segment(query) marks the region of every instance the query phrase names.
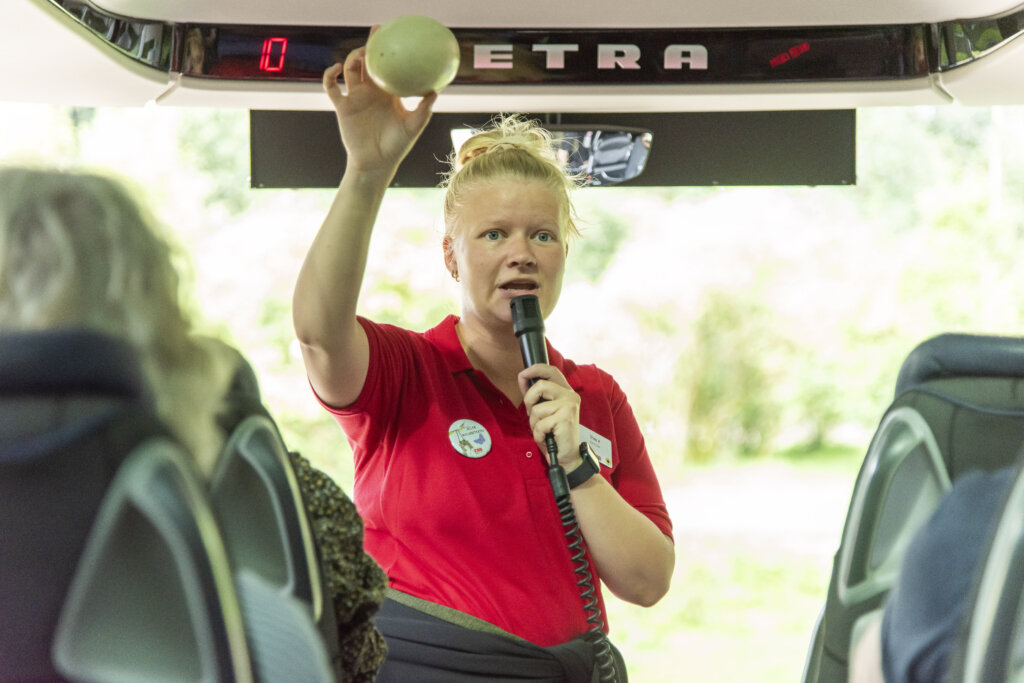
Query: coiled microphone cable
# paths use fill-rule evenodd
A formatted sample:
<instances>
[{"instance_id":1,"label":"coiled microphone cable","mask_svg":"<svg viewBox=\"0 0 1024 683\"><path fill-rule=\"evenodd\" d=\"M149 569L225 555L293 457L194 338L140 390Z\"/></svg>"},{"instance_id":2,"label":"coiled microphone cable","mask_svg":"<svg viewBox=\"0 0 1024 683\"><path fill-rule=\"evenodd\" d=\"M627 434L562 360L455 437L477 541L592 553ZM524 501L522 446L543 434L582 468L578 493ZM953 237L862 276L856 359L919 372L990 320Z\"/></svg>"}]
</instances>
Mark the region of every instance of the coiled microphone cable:
<instances>
[{"instance_id":1,"label":"coiled microphone cable","mask_svg":"<svg viewBox=\"0 0 1024 683\"><path fill-rule=\"evenodd\" d=\"M573 569L589 627L584 637L594 647L596 664L601 683L618 683L612 645L604 630L604 623L597 597L582 535L572 503L566 472L557 460L558 450L553 434L545 435L545 443L549 456L548 475L573 564ZM548 362L546 345L544 337L544 325L537 297L531 294L515 297L511 302L511 307L514 331L519 340L525 366Z\"/></svg>"}]
</instances>

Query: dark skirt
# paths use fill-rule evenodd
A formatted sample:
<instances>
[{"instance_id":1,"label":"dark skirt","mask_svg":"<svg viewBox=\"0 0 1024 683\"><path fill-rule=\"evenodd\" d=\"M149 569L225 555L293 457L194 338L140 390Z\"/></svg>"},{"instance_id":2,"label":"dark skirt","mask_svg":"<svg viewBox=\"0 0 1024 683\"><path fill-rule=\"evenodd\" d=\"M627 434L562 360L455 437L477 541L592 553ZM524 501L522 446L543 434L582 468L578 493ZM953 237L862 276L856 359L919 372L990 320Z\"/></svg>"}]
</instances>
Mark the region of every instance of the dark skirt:
<instances>
[{"instance_id":1,"label":"dark skirt","mask_svg":"<svg viewBox=\"0 0 1024 683\"><path fill-rule=\"evenodd\" d=\"M422 602L408 596L400 596L402 602L396 601L394 592L390 591L376 617L377 628L384 634L389 652L377 678L377 683L476 683L481 682L589 683L598 681L594 646L582 637L551 647L542 647L456 611L432 605L429 613L410 606ZM626 669L620 653L612 646L619 683L626 683Z\"/></svg>"}]
</instances>

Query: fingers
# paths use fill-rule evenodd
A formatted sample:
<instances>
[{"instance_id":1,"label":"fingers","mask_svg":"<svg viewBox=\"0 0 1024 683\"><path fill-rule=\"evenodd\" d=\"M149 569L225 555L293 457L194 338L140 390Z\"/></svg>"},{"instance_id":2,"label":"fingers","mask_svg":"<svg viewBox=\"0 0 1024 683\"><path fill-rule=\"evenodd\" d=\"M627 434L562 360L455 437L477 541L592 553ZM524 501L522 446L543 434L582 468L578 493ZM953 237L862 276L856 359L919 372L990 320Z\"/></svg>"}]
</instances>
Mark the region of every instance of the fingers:
<instances>
[{"instance_id":1,"label":"fingers","mask_svg":"<svg viewBox=\"0 0 1024 683\"><path fill-rule=\"evenodd\" d=\"M340 94L340 89L338 85L338 77L342 72L344 65L340 63L335 63L327 68L323 74L322 83L324 89L334 100L334 93Z\"/></svg>"},{"instance_id":2,"label":"fingers","mask_svg":"<svg viewBox=\"0 0 1024 683\"><path fill-rule=\"evenodd\" d=\"M546 438L548 434L553 435L558 449L558 459L564 465L578 458L579 430L578 406L567 401L556 402L550 401L537 404L531 412L530 419L532 434L535 442L546 449Z\"/></svg>"},{"instance_id":3,"label":"fingers","mask_svg":"<svg viewBox=\"0 0 1024 683\"><path fill-rule=\"evenodd\" d=\"M412 112L410 118L418 125L420 129L424 128L429 121L432 114L432 109L433 105L436 101L438 96L437 92L431 92L423 97Z\"/></svg>"},{"instance_id":4,"label":"fingers","mask_svg":"<svg viewBox=\"0 0 1024 683\"><path fill-rule=\"evenodd\" d=\"M353 50L347 56L344 63L344 77L347 88L351 89L352 86L362 82L364 80L365 46Z\"/></svg>"},{"instance_id":5,"label":"fingers","mask_svg":"<svg viewBox=\"0 0 1024 683\"><path fill-rule=\"evenodd\" d=\"M404 114L405 125L407 133L412 139L416 139L426 127L432 115L432 106L438 95L432 92L422 98L414 109L410 110L406 110L404 104L400 103L398 106Z\"/></svg>"},{"instance_id":6,"label":"fingers","mask_svg":"<svg viewBox=\"0 0 1024 683\"><path fill-rule=\"evenodd\" d=\"M523 393L525 398L530 389L530 381L537 382L532 386L536 387L546 381L565 389L573 391L564 376L558 368L549 364L537 363L519 372L518 379L519 385ZM547 399L554 398L551 396L543 396Z\"/></svg>"},{"instance_id":7,"label":"fingers","mask_svg":"<svg viewBox=\"0 0 1024 683\"><path fill-rule=\"evenodd\" d=\"M519 373L520 388L524 390L524 401L535 441L540 445L544 444L546 435L550 433L554 435L559 449L560 459L576 457L575 453L579 442L579 417L581 400L579 394L572 388L559 370L552 365L537 364ZM528 386L529 380L537 380L532 386Z\"/></svg>"},{"instance_id":8,"label":"fingers","mask_svg":"<svg viewBox=\"0 0 1024 683\"><path fill-rule=\"evenodd\" d=\"M430 111L433 105L437 100L438 94L436 91L432 91L424 96L419 103L415 111L425 110Z\"/></svg>"},{"instance_id":9,"label":"fingers","mask_svg":"<svg viewBox=\"0 0 1024 683\"><path fill-rule=\"evenodd\" d=\"M347 91L351 89L352 85L362 82L365 59L365 47L360 47L350 52L346 57L343 63L339 62L331 65L324 72L322 79L323 88L333 100L342 95L339 85L339 76L343 76Z\"/></svg>"}]
</instances>

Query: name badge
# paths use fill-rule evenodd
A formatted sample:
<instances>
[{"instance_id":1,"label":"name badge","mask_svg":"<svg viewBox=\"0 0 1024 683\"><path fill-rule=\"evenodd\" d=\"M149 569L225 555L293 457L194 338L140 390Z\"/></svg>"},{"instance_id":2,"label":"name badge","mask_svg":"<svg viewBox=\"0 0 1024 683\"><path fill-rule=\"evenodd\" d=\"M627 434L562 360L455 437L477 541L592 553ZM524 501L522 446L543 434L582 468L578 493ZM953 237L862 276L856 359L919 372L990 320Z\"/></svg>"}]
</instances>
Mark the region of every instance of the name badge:
<instances>
[{"instance_id":1,"label":"name badge","mask_svg":"<svg viewBox=\"0 0 1024 683\"><path fill-rule=\"evenodd\" d=\"M612 444L609 439L580 424L580 434L582 441L587 443L590 450L604 467L612 468Z\"/></svg>"}]
</instances>

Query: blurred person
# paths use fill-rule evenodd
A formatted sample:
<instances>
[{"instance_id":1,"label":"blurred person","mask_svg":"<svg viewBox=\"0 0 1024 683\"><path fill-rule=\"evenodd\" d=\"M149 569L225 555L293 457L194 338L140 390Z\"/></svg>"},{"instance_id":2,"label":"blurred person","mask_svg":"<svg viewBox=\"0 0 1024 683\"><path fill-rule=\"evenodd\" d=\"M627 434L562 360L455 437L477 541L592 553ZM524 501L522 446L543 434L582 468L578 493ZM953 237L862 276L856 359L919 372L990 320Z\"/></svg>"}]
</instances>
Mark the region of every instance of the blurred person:
<instances>
[{"instance_id":1,"label":"blurred person","mask_svg":"<svg viewBox=\"0 0 1024 683\"><path fill-rule=\"evenodd\" d=\"M946 679L951 655L958 644L969 607L969 598L982 569L982 564L1006 496L1017 471L1016 467L1006 467L993 471L974 470L959 477L928 519L915 534L902 561L897 582L886 598L882 614L869 625L852 648L849 680L853 683L940 683Z\"/></svg>"},{"instance_id":2,"label":"blurred person","mask_svg":"<svg viewBox=\"0 0 1024 683\"><path fill-rule=\"evenodd\" d=\"M592 365L576 365L548 345L549 363L526 368L513 329L509 302L518 295L535 294L546 317L559 299L570 237L577 233L569 192L577 184L562 169L548 132L521 117L505 117L461 145L445 182L443 264L462 289L461 311L423 334L356 315L372 232L383 197L398 167L428 123L437 93L427 94L413 111L377 86L365 73L365 47L324 71L323 86L335 109L348 161L335 200L307 254L295 286L292 314L312 391L343 428L354 450L356 504L366 523L366 548L389 574L389 590L378 621L390 648L379 681L596 680L595 650L559 514L547 477L545 434L554 435L558 460L570 477L571 495L594 577L625 601L650 607L667 593L674 564L671 524L640 430L623 391L610 375ZM626 676L621 659L614 653L620 681Z\"/></svg>"},{"instance_id":3,"label":"blurred person","mask_svg":"<svg viewBox=\"0 0 1024 683\"><path fill-rule=\"evenodd\" d=\"M254 373L239 351L218 340L196 334L190 317L181 304L174 251L151 217L120 182L94 173L10 167L0 168L0 329L7 331L37 331L64 328L89 329L127 340L138 354L145 378L153 393L159 417L194 458L201 472L208 476L238 416L230 415L240 392L257 392ZM332 480L297 454L291 456L323 558L338 620L341 664L346 680L372 681L385 653L383 640L371 620L383 596L385 578L380 568L362 550L362 524L352 503Z\"/></svg>"},{"instance_id":4,"label":"blurred person","mask_svg":"<svg viewBox=\"0 0 1024 683\"><path fill-rule=\"evenodd\" d=\"M154 222L118 182L96 174L24 168L1 168L0 175L0 325L5 331L85 328L128 340L137 351L147 380L152 387L158 413L193 456L203 472L209 474L225 439L215 418L234 372L233 359L225 345L194 335L190 318L179 301L179 281L170 244L153 228Z\"/></svg>"}]
</instances>

